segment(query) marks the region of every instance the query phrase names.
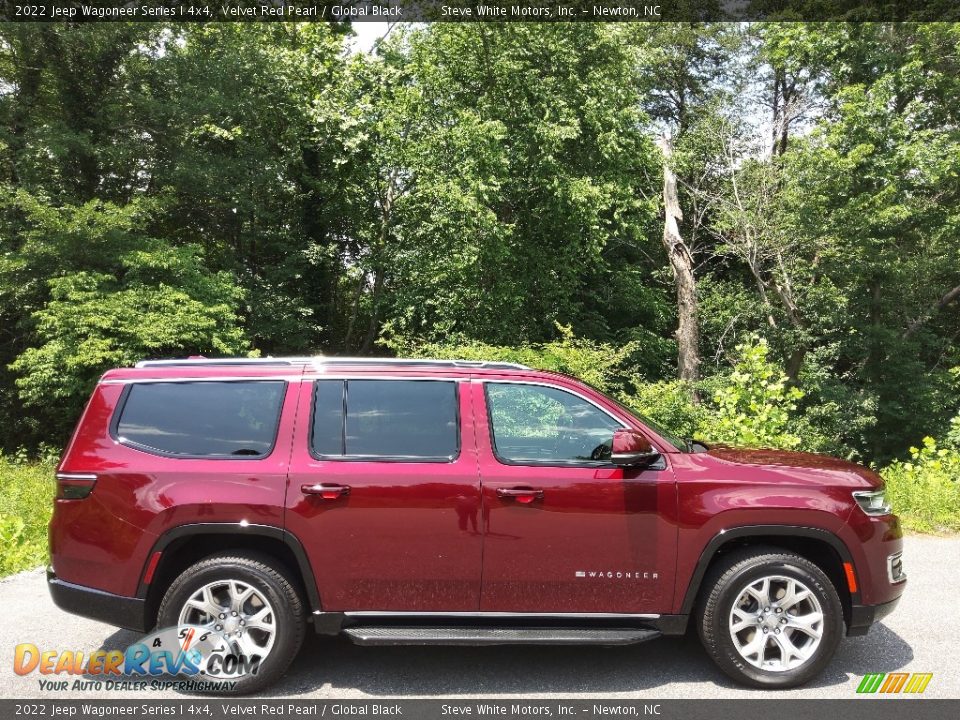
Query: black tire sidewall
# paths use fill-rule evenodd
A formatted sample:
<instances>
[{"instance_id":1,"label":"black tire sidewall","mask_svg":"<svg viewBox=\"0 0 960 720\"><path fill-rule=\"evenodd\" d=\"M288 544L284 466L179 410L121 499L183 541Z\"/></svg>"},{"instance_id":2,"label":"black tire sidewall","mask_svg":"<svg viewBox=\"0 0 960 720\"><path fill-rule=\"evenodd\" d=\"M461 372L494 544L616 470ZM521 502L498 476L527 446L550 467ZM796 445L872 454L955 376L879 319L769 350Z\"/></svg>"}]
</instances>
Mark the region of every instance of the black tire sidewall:
<instances>
[{"instance_id":1,"label":"black tire sidewall","mask_svg":"<svg viewBox=\"0 0 960 720\"><path fill-rule=\"evenodd\" d=\"M716 645L712 653L720 667L731 677L754 686L771 689L793 687L804 683L820 673L830 661L843 634L843 611L835 589L829 579L816 567L787 556L778 559L761 558L722 578L723 586L717 595L711 618L713 635ZM760 670L745 660L737 650L729 633L729 616L733 605L742 589L753 581L772 575L781 575L799 580L816 595L824 614L823 634L820 644L812 658L797 669L776 672Z\"/></svg>"},{"instance_id":2,"label":"black tire sidewall","mask_svg":"<svg viewBox=\"0 0 960 720\"><path fill-rule=\"evenodd\" d=\"M212 694L245 694L255 692L272 684L282 676L299 650L303 640L305 622L301 603L290 585L286 587L271 574L260 569L252 559L232 557L209 559L187 569L171 585L164 597L158 618L158 627L174 627L178 625L180 612L187 600L202 586L218 580L232 579L251 584L264 595L272 607L276 618L276 635L273 647L268 655L261 663L255 675L248 675L236 681L232 689L221 691L214 690ZM279 567L268 567L278 574L283 574Z\"/></svg>"}]
</instances>

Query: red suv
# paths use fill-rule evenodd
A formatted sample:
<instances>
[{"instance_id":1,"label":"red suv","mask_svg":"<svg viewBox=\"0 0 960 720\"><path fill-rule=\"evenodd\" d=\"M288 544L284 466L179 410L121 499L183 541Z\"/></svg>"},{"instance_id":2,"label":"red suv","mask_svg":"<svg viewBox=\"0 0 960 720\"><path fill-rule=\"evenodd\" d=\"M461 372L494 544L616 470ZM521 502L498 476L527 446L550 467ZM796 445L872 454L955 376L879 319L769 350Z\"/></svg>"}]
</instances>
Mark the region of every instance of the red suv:
<instances>
[{"instance_id":1,"label":"red suv","mask_svg":"<svg viewBox=\"0 0 960 720\"><path fill-rule=\"evenodd\" d=\"M188 625L220 632L236 655L257 659L258 673L243 675L232 691L244 694L264 687L283 674L301 646L308 623L320 634L343 634L358 644L626 644L685 632L692 619L709 654L727 674L748 685L778 688L804 683L825 668L843 635L859 635L893 609L904 589L901 527L885 502L881 478L859 465L820 455L714 446L677 438L583 383L564 375L498 362L322 358L147 361L103 375L57 471L58 493L51 525L49 587L56 604L67 611L139 631Z\"/></svg>"}]
</instances>

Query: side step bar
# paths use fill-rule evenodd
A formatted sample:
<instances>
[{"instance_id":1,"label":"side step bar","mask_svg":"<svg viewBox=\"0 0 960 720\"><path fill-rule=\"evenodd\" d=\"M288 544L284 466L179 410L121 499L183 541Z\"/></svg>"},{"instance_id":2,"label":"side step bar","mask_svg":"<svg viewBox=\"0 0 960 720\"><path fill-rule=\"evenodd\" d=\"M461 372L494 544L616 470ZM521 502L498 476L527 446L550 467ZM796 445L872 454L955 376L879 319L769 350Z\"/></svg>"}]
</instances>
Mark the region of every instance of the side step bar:
<instances>
[{"instance_id":1,"label":"side step bar","mask_svg":"<svg viewBox=\"0 0 960 720\"><path fill-rule=\"evenodd\" d=\"M656 630L636 628L572 628L552 627L530 628L462 627L384 626L347 627L341 631L354 643L360 645L466 645L471 646L513 644L592 645L624 645L638 643L660 637L661 633Z\"/></svg>"}]
</instances>

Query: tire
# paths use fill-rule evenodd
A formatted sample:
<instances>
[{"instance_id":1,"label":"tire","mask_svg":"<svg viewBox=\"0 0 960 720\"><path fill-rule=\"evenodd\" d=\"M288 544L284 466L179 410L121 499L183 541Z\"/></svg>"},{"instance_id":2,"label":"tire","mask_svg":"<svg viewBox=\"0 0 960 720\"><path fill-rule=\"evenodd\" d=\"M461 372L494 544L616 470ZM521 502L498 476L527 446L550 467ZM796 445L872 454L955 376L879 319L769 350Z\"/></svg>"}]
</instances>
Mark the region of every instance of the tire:
<instances>
[{"instance_id":1,"label":"tire","mask_svg":"<svg viewBox=\"0 0 960 720\"><path fill-rule=\"evenodd\" d=\"M304 605L288 570L269 555L243 552L224 552L209 557L189 567L176 578L165 593L158 612L158 627L177 627L185 623L213 628L245 645L230 645L235 650L252 656L262 654L257 672L236 677L233 687L211 688L205 692L223 695L242 695L256 692L273 684L284 674L299 651L304 639L306 624ZM205 610L198 609L200 605L224 611L222 615L213 616ZM214 604L187 602L212 597ZM201 676L192 676L193 680L208 679ZM235 618L231 609L239 610ZM210 594L203 594L206 587Z\"/></svg>"},{"instance_id":2,"label":"tire","mask_svg":"<svg viewBox=\"0 0 960 720\"><path fill-rule=\"evenodd\" d=\"M842 605L832 582L818 566L799 555L775 548L749 548L723 556L704 581L707 594L702 602L698 628L702 644L716 664L729 676L741 684L764 689L788 688L804 684L820 673L830 661L841 638L844 626ZM759 601L765 597L770 604ZM821 619L816 621L818 611Z\"/></svg>"}]
</instances>

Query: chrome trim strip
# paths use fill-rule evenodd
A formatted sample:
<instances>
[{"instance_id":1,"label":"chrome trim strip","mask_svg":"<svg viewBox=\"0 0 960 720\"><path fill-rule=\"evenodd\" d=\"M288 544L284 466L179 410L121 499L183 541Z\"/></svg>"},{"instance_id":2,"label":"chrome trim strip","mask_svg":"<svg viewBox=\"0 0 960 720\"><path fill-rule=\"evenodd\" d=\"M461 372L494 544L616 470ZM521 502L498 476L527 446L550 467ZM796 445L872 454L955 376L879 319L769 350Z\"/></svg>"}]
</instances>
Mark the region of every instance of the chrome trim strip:
<instances>
[{"instance_id":1,"label":"chrome trim strip","mask_svg":"<svg viewBox=\"0 0 960 720\"><path fill-rule=\"evenodd\" d=\"M469 376L442 376L432 375L418 376L356 373L314 374L312 370L308 370L306 375L266 375L244 376L225 375L205 376L149 377L118 378L101 381L100 385L118 385L156 383L232 382L283 381L294 383L299 382L311 383L320 380L348 380L435 381L465 383L470 382Z\"/></svg>"},{"instance_id":2,"label":"chrome trim strip","mask_svg":"<svg viewBox=\"0 0 960 720\"><path fill-rule=\"evenodd\" d=\"M197 366L240 366L249 365L253 366L264 365L284 366L295 365L305 365L314 362L316 357L260 358L182 359L142 360L136 363L134 367L138 369L157 367L173 367L182 366L186 367Z\"/></svg>"},{"instance_id":3,"label":"chrome trim strip","mask_svg":"<svg viewBox=\"0 0 960 720\"><path fill-rule=\"evenodd\" d=\"M59 472L55 474L56 479L63 480L97 481L98 477L96 474L88 473L61 473Z\"/></svg>"},{"instance_id":4,"label":"chrome trim strip","mask_svg":"<svg viewBox=\"0 0 960 720\"><path fill-rule=\"evenodd\" d=\"M314 610L314 615L343 615L347 617L388 617L392 618L407 617L427 618L432 617L455 618L562 618L601 619L605 618L618 619L660 619L660 614L601 613L526 613L491 611L486 612L478 611L457 612L403 611L367 611L327 612Z\"/></svg>"},{"instance_id":5,"label":"chrome trim strip","mask_svg":"<svg viewBox=\"0 0 960 720\"><path fill-rule=\"evenodd\" d=\"M100 381L101 385L150 384L157 383L183 383L206 382L237 382L241 381L252 382L274 381L299 382L303 377L299 375L266 375L244 376L223 375L209 376L146 377L117 378Z\"/></svg>"}]
</instances>

